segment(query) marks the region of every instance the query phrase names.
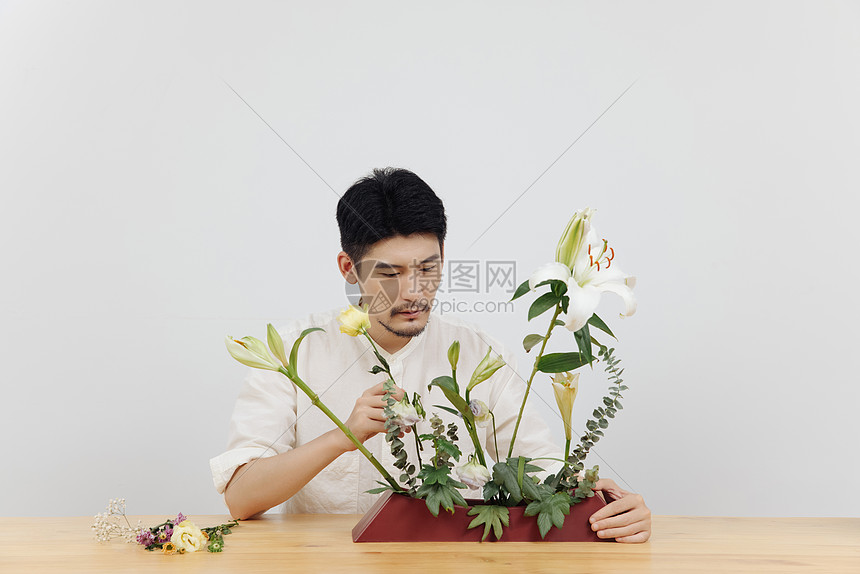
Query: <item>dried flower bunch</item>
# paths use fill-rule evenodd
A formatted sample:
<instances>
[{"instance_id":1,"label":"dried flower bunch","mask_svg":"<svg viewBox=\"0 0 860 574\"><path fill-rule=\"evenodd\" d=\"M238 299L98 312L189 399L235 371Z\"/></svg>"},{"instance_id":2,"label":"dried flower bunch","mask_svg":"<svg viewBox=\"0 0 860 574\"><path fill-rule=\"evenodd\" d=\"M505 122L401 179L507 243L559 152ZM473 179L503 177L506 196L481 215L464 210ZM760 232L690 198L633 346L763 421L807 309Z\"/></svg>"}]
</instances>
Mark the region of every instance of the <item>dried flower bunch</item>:
<instances>
[{"instance_id":1,"label":"dried flower bunch","mask_svg":"<svg viewBox=\"0 0 860 574\"><path fill-rule=\"evenodd\" d=\"M238 525L236 520L214 527L200 528L180 512L175 519L170 519L153 527L145 528L139 520L136 527L132 527L125 514L126 506L124 498L110 500L106 512L97 514L92 528L99 542L104 542L114 538L121 538L129 543L136 542L150 551L159 550L166 554L193 552L206 548L210 552L222 552L224 544L223 536L231 533L231 527Z\"/></svg>"}]
</instances>

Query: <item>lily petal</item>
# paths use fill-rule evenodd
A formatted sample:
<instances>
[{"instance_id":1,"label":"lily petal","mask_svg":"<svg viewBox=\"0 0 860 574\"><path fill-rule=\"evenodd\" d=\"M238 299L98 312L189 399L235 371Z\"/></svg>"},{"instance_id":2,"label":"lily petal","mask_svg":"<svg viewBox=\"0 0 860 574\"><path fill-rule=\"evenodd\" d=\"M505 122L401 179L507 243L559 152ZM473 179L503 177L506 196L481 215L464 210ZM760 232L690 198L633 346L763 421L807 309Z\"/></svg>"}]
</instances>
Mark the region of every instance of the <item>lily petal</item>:
<instances>
[{"instance_id":1,"label":"lily petal","mask_svg":"<svg viewBox=\"0 0 860 574\"><path fill-rule=\"evenodd\" d=\"M600 291L591 285L581 287L572 276L567 282L568 288L567 293L570 298L568 312L565 318L565 327L569 330L575 332L582 328L592 316L598 305L600 298Z\"/></svg>"},{"instance_id":2,"label":"lily petal","mask_svg":"<svg viewBox=\"0 0 860 574\"><path fill-rule=\"evenodd\" d=\"M620 315L625 316L630 316L634 314L637 308L637 304L634 293L631 288L635 283L635 277L630 277L620 282L606 282L598 284L593 284L595 288L601 291L606 291L614 293L620 296L623 300L625 304L625 311ZM628 283L627 279L631 279Z\"/></svg>"},{"instance_id":3,"label":"lily petal","mask_svg":"<svg viewBox=\"0 0 860 574\"><path fill-rule=\"evenodd\" d=\"M529 280L529 286L530 290L534 290L538 284L544 281L552 279L566 281L571 275L570 269L565 264L557 262L552 262L543 265L536 269Z\"/></svg>"}]
</instances>

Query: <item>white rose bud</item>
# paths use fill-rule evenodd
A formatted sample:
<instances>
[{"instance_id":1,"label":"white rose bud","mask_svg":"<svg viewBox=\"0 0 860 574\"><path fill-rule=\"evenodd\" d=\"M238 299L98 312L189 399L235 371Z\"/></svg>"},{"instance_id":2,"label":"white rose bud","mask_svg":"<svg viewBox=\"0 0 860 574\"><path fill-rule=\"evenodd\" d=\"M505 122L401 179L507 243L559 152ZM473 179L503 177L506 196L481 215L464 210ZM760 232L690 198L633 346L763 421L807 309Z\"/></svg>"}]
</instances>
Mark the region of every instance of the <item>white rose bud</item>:
<instances>
[{"instance_id":1,"label":"white rose bud","mask_svg":"<svg viewBox=\"0 0 860 574\"><path fill-rule=\"evenodd\" d=\"M403 400L396 402L391 408L395 416L394 422L402 427L410 427L420 421L422 417L418 414L417 410L407 399L404 394Z\"/></svg>"},{"instance_id":2,"label":"white rose bud","mask_svg":"<svg viewBox=\"0 0 860 574\"><path fill-rule=\"evenodd\" d=\"M491 478L491 474L487 468L471 458L468 462L456 468L455 470L460 481L469 487L477 489L483 487Z\"/></svg>"},{"instance_id":3,"label":"white rose bud","mask_svg":"<svg viewBox=\"0 0 860 574\"><path fill-rule=\"evenodd\" d=\"M487 404L482 401L474 399L469 402L469 407L474 417L475 423L477 427L481 428L489 426L492 422L492 414Z\"/></svg>"}]
</instances>

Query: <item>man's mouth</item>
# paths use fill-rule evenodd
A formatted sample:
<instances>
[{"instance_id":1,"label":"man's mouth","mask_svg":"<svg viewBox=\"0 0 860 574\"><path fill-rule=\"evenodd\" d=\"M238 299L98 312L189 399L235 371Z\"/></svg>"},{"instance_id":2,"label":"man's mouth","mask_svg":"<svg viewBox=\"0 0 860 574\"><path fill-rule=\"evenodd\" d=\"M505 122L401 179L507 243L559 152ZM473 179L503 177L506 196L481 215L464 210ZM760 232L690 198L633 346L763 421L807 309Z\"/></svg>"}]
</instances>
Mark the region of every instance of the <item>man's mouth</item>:
<instances>
[{"instance_id":1,"label":"man's mouth","mask_svg":"<svg viewBox=\"0 0 860 574\"><path fill-rule=\"evenodd\" d=\"M406 311L402 311L397 314L399 314L403 316L408 318L412 318L416 317L425 311L422 309L420 310Z\"/></svg>"}]
</instances>

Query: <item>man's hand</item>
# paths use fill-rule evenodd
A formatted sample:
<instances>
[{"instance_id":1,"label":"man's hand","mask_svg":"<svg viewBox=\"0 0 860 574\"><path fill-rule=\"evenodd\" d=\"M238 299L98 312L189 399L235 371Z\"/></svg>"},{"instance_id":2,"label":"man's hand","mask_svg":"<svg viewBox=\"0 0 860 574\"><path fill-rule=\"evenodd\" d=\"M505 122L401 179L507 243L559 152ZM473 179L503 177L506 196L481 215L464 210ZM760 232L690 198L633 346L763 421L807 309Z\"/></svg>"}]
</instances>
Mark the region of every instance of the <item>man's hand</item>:
<instances>
[{"instance_id":1,"label":"man's hand","mask_svg":"<svg viewBox=\"0 0 860 574\"><path fill-rule=\"evenodd\" d=\"M380 383L368 389L358 398L350 416L344 423L362 444L376 434L385 432L385 423L386 419L384 409L386 405L383 398L385 393L383 387L384 383ZM335 429L342 437L342 444L346 452L356 449L355 445L344 435ZM395 386L396 394L392 397L396 400L401 400L404 393L403 389Z\"/></svg>"},{"instance_id":2,"label":"man's hand","mask_svg":"<svg viewBox=\"0 0 860 574\"><path fill-rule=\"evenodd\" d=\"M635 543L644 542L650 538L651 530L651 511L645 504L642 496L622 489L611 479L600 479L596 484L594 490L604 492L612 501L589 517L593 528L599 538L615 538L617 542Z\"/></svg>"}]
</instances>

